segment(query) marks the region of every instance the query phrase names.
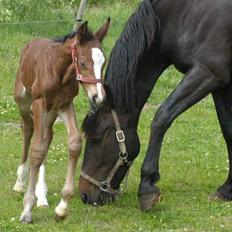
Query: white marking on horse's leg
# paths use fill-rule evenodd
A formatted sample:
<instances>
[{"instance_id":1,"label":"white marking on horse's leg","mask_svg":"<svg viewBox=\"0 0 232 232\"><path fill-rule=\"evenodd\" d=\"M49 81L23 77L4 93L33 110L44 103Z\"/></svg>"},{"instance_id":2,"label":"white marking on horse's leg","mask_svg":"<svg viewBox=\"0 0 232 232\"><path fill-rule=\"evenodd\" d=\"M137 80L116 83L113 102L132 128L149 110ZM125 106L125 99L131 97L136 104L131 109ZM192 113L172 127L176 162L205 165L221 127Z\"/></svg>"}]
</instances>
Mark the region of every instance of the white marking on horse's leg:
<instances>
[{"instance_id":1,"label":"white marking on horse's leg","mask_svg":"<svg viewBox=\"0 0 232 232\"><path fill-rule=\"evenodd\" d=\"M17 174L18 178L13 188L13 190L17 192L21 192L21 193L25 191L25 188L27 183L28 173L29 171L28 166L26 161L25 163L19 166L17 170Z\"/></svg>"},{"instance_id":2,"label":"white marking on horse's leg","mask_svg":"<svg viewBox=\"0 0 232 232\"><path fill-rule=\"evenodd\" d=\"M103 65L105 62L105 58L102 52L99 48L92 48L92 57L94 64L94 71L96 79L99 79L100 81L102 74L102 69ZM100 104L103 100L104 100L105 94L103 86L101 83L97 83L97 90L98 100Z\"/></svg>"},{"instance_id":3,"label":"white marking on horse's leg","mask_svg":"<svg viewBox=\"0 0 232 232\"><path fill-rule=\"evenodd\" d=\"M58 205L55 210L55 213L61 217L63 218L64 217L67 215L68 206L68 202L63 200L62 198L60 202Z\"/></svg>"},{"instance_id":4,"label":"white marking on horse's leg","mask_svg":"<svg viewBox=\"0 0 232 232\"><path fill-rule=\"evenodd\" d=\"M46 197L48 188L47 187L46 181L45 178L45 166L43 163L40 167L39 172L39 176L35 191L35 194L37 198L37 207L44 207L48 206L48 202Z\"/></svg>"},{"instance_id":5,"label":"white marking on horse's leg","mask_svg":"<svg viewBox=\"0 0 232 232\"><path fill-rule=\"evenodd\" d=\"M62 190L62 198L55 210L56 215L60 218L64 218L67 215L68 211L68 206L71 199L74 194L75 186L75 178L76 166L78 158L80 154L81 148L81 134L79 130L77 128L75 110L72 102L69 107L63 112L59 114L61 114L67 129L68 133L68 141L69 155L67 173L66 177L65 184Z\"/></svg>"}]
</instances>

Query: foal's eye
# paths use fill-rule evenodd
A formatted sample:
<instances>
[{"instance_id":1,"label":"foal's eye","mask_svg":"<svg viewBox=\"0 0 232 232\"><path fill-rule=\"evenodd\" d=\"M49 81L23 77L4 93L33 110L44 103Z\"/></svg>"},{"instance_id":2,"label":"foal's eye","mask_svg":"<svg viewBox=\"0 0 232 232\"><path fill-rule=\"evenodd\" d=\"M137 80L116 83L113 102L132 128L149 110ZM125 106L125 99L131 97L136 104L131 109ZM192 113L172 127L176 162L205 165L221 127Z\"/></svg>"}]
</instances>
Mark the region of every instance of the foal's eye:
<instances>
[{"instance_id":1,"label":"foal's eye","mask_svg":"<svg viewBox=\"0 0 232 232\"><path fill-rule=\"evenodd\" d=\"M87 67L86 66L85 62L80 62L80 66L83 68Z\"/></svg>"}]
</instances>

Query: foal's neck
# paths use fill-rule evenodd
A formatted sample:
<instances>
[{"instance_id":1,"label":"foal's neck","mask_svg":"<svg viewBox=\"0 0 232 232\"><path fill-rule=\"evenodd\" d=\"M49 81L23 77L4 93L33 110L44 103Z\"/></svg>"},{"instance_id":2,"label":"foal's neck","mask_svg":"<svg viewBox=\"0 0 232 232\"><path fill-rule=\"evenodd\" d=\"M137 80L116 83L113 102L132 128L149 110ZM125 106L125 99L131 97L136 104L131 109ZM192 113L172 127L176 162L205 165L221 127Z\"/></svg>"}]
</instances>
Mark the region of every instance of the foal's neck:
<instances>
[{"instance_id":1,"label":"foal's neck","mask_svg":"<svg viewBox=\"0 0 232 232\"><path fill-rule=\"evenodd\" d=\"M68 39L63 43L58 44L57 47L57 55L56 53L57 59L57 69L60 75L61 73L62 77L63 75L62 84L66 84L69 80L75 77L75 72L73 66L72 56L72 52L71 48L73 43L74 43L76 38L75 37L71 39Z\"/></svg>"}]
</instances>

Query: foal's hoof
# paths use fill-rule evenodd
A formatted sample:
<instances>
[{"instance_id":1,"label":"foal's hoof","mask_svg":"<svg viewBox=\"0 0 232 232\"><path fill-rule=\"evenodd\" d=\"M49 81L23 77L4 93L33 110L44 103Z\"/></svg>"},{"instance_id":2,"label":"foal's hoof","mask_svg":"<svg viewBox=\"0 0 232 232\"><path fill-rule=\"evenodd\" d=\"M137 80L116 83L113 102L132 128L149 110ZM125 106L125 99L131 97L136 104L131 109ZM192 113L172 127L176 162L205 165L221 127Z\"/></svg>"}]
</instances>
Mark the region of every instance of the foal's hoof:
<instances>
[{"instance_id":1,"label":"foal's hoof","mask_svg":"<svg viewBox=\"0 0 232 232\"><path fill-rule=\"evenodd\" d=\"M45 208L49 207L49 205L46 199L42 200L38 200L37 203L37 207L40 208Z\"/></svg>"},{"instance_id":2,"label":"foal's hoof","mask_svg":"<svg viewBox=\"0 0 232 232\"><path fill-rule=\"evenodd\" d=\"M61 216L57 214L55 214L54 218L56 222L61 222L66 219L67 216Z\"/></svg>"},{"instance_id":3,"label":"foal's hoof","mask_svg":"<svg viewBox=\"0 0 232 232\"><path fill-rule=\"evenodd\" d=\"M216 192L211 196L210 197L209 199L212 201L219 201L217 200L225 201L229 201L229 199L224 196L218 191Z\"/></svg>"},{"instance_id":4,"label":"foal's hoof","mask_svg":"<svg viewBox=\"0 0 232 232\"><path fill-rule=\"evenodd\" d=\"M24 224L30 224L34 221L32 221L32 217L30 215L22 214L20 218L20 222Z\"/></svg>"},{"instance_id":5,"label":"foal's hoof","mask_svg":"<svg viewBox=\"0 0 232 232\"><path fill-rule=\"evenodd\" d=\"M154 193L144 194L139 197L139 205L141 210L143 211L147 211L151 209L156 203L160 202L160 192L158 192Z\"/></svg>"},{"instance_id":6,"label":"foal's hoof","mask_svg":"<svg viewBox=\"0 0 232 232\"><path fill-rule=\"evenodd\" d=\"M13 191L20 193L24 193L25 191L25 186L20 183L21 182L17 181L14 186L13 189Z\"/></svg>"}]
</instances>

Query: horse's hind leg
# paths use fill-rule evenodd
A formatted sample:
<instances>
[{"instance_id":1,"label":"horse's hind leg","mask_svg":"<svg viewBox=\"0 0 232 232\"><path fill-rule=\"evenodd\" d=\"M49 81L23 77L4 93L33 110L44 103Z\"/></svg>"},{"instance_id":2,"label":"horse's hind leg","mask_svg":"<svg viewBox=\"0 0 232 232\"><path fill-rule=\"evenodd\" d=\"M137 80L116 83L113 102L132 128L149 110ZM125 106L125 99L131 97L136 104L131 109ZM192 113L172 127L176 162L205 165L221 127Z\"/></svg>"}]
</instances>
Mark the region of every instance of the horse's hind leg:
<instances>
[{"instance_id":1,"label":"horse's hind leg","mask_svg":"<svg viewBox=\"0 0 232 232\"><path fill-rule=\"evenodd\" d=\"M69 202L72 197L74 193L75 185L75 172L78 159L80 154L81 148L81 134L77 127L76 122L75 110L74 109L73 103L71 103L67 108L60 113L60 115L64 122L68 132L68 144L69 154L67 172L65 183L65 184L62 190L62 198L59 204L56 208L55 211L56 215L55 218L57 221L61 220L67 216L68 206Z\"/></svg>"},{"instance_id":2,"label":"horse's hind leg","mask_svg":"<svg viewBox=\"0 0 232 232\"><path fill-rule=\"evenodd\" d=\"M18 106L21 117L22 118L21 125L23 137L22 157L21 158L20 164L17 171L17 180L13 188L14 191L20 192L24 192L26 186L28 174L28 168L27 161L28 153L32 136L33 134L33 120L31 116L31 105L32 101L31 96L27 93L25 88L22 84L21 82L16 85L15 90L15 100Z\"/></svg>"},{"instance_id":3,"label":"horse's hind leg","mask_svg":"<svg viewBox=\"0 0 232 232\"><path fill-rule=\"evenodd\" d=\"M28 186L27 191L24 197L24 208L20 218L20 221L24 223L32 223L32 210L34 206L35 200L36 177L40 167L44 160L47 154L48 149L52 139L53 135L52 127L54 122L56 119L57 115L56 111L47 111L44 105L43 99L41 97L40 99L34 100L32 104L33 117L34 127L34 138L33 143L31 147L30 160L30 169Z\"/></svg>"},{"instance_id":4,"label":"horse's hind leg","mask_svg":"<svg viewBox=\"0 0 232 232\"><path fill-rule=\"evenodd\" d=\"M217 189L217 192L215 196L221 199L226 200L232 200L232 81L228 86L213 93L213 97L219 121L224 138L227 145L229 161L229 172L228 177L225 183Z\"/></svg>"}]
</instances>

